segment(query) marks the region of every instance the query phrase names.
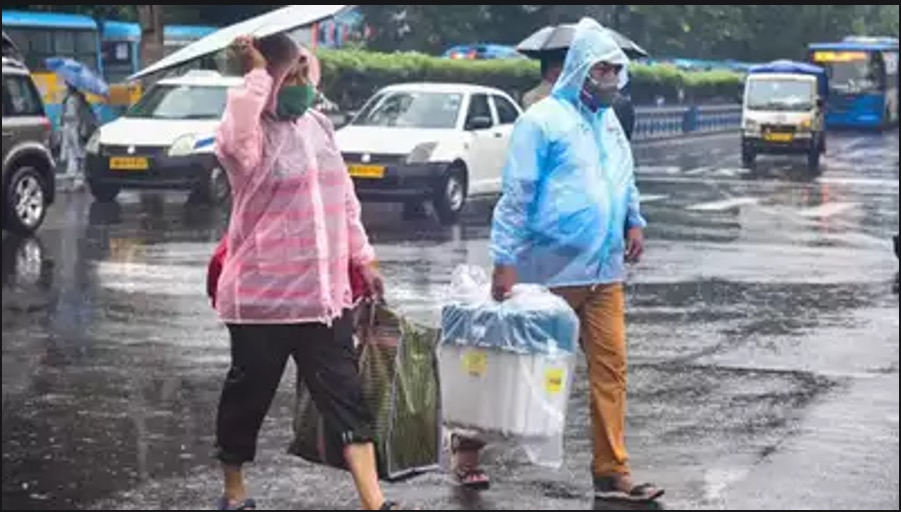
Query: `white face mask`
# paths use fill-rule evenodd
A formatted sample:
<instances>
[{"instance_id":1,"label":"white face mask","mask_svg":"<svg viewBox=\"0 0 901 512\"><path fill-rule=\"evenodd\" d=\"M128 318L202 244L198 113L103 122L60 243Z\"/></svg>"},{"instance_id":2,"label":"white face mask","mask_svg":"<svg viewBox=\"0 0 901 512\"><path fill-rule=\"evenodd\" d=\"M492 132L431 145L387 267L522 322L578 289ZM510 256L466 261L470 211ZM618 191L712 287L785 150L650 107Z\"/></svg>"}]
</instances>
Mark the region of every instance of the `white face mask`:
<instances>
[{"instance_id":1,"label":"white face mask","mask_svg":"<svg viewBox=\"0 0 901 512\"><path fill-rule=\"evenodd\" d=\"M618 78L616 74L607 74L600 81L591 76L587 77L585 85L583 89L583 101L593 110L608 107L612 102L618 90Z\"/></svg>"},{"instance_id":2,"label":"white face mask","mask_svg":"<svg viewBox=\"0 0 901 512\"><path fill-rule=\"evenodd\" d=\"M591 84L599 90L607 91L614 90L618 89L619 79L617 73L606 73L600 80L596 80L592 77L589 77L589 80L593 83Z\"/></svg>"}]
</instances>

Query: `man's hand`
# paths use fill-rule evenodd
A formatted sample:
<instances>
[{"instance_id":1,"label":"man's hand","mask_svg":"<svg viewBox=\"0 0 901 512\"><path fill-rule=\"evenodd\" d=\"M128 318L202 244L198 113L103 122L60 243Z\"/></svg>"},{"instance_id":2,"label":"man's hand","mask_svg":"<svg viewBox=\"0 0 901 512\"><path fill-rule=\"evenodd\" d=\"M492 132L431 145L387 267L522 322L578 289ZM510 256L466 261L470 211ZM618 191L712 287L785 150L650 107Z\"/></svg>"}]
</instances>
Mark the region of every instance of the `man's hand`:
<instances>
[{"instance_id":1,"label":"man's hand","mask_svg":"<svg viewBox=\"0 0 901 512\"><path fill-rule=\"evenodd\" d=\"M233 45L236 51L244 60L249 69L265 69L268 64L266 59L257 48L255 39L251 36L240 36L234 40Z\"/></svg>"},{"instance_id":2,"label":"man's hand","mask_svg":"<svg viewBox=\"0 0 901 512\"><path fill-rule=\"evenodd\" d=\"M380 271L375 263L363 266L361 269L361 275L364 281L366 288L366 292L369 298L378 302L383 302L385 298L385 287L383 278Z\"/></svg>"},{"instance_id":3,"label":"man's hand","mask_svg":"<svg viewBox=\"0 0 901 512\"><path fill-rule=\"evenodd\" d=\"M517 275L515 267L511 266L495 266L493 277L492 292L493 297L496 301L501 302L509 298L512 292L513 287L517 281Z\"/></svg>"},{"instance_id":4,"label":"man's hand","mask_svg":"<svg viewBox=\"0 0 901 512\"><path fill-rule=\"evenodd\" d=\"M626 262L630 264L636 264L640 262L644 252L644 236L642 228L632 228L627 232L626 249Z\"/></svg>"}]
</instances>

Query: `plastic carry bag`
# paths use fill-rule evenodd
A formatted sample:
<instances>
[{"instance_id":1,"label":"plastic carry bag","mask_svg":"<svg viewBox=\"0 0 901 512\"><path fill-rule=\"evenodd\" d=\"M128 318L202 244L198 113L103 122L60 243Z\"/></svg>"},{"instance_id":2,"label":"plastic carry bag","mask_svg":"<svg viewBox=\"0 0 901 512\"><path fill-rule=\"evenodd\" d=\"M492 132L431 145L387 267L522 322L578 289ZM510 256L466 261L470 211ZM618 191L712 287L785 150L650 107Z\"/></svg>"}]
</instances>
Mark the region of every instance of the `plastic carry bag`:
<instances>
[{"instance_id":1,"label":"plastic carry bag","mask_svg":"<svg viewBox=\"0 0 901 512\"><path fill-rule=\"evenodd\" d=\"M523 448L531 463L556 468L563 464L564 450L563 444L567 409L577 359L579 320L569 304L546 288L533 285L516 285L510 299L501 303L492 300L490 282L486 273L478 268L464 266L457 269L453 277L447 301L442 310L442 334L438 357L443 394L444 420L449 428L477 432L484 437L501 436Z\"/></svg>"},{"instance_id":2,"label":"plastic carry bag","mask_svg":"<svg viewBox=\"0 0 901 512\"><path fill-rule=\"evenodd\" d=\"M412 324L389 308L364 301L358 309L357 333L359 340L358 361L365 399L375 421L375 443L380 478L389 481L397 481L440 469L441 447L441 397L436 360L437 331ZM295 438L288 452L308 461L346 470L340 432L330 430L322 419L305 385L299 380L297 392L297 407L294 424Z\"/></svg>"}]
</instances>

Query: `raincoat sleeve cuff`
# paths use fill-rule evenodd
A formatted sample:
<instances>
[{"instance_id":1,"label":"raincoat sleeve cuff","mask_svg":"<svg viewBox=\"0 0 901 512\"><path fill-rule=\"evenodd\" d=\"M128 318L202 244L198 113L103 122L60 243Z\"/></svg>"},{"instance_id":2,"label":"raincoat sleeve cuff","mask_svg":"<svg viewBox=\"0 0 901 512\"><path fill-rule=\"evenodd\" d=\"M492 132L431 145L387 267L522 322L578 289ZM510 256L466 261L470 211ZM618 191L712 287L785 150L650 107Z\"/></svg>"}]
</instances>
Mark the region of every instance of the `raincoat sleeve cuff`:
<instances>
[{"instance_id":1,"label":"raincoat sleeve cuff","mask_svg":"<svg viewBox=\"0 0 901 512\"><path fill-rule=\"evenodd\" d=\"M512 267L516 266L516 258L511 255L493 251L492 258L495 267Z\"/></svg>"},{"instance_id":2,"label":"raincoat sleeve cuff","mask_svg":"<svg viewBox=\"0 0 901 512\"><path fill-rule=\"evenodd\" d=\"M378 261L374 248L367 243L365 248L351 258L353 265L358 268L376 265Z\"/></svg>"},{"instance_id":3,"label":"raincoat sleeve cuff","mask_svg":"<svg viewBox=\"0 0 901 512\"><path fill-rule=\"evenodd\" d=\"M645 218L638 212L631 212L627 219L627 229L645 229L648 224Z\"/></svg>"}]
</instances>

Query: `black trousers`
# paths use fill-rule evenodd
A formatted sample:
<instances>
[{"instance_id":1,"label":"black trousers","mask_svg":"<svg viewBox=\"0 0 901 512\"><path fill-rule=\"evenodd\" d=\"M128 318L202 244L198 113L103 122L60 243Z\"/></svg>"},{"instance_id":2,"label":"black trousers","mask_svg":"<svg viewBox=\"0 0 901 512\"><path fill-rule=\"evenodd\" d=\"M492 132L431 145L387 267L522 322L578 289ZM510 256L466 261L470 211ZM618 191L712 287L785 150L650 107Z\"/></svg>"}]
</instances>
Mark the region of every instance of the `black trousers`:
<instances>
[{"instance_id":1,"label":"black trousers","mask_svg":"<svg viewBox=\"0 0 901 512\"><path fill-rule=\"evenodd\" d=\"M330 327L322 324L274 325L230 325L232 362L221 397L217 421L217 458L225 464L240 465L254 461L256 454L259 431L274 399L289 358L293 357L298 369L298 377L304 380L320 413L330 430L341 432L346 444L368 443L373 441L372 415L364 402L354 346L352 314L347 313Z\"/></svg>"}]
</instances>

